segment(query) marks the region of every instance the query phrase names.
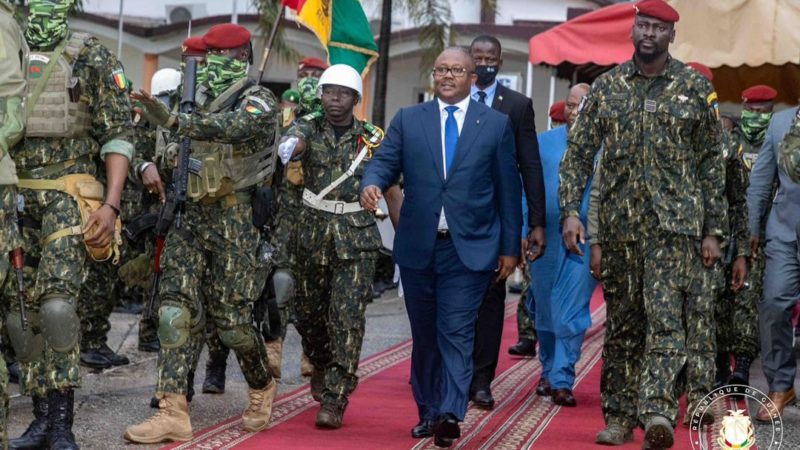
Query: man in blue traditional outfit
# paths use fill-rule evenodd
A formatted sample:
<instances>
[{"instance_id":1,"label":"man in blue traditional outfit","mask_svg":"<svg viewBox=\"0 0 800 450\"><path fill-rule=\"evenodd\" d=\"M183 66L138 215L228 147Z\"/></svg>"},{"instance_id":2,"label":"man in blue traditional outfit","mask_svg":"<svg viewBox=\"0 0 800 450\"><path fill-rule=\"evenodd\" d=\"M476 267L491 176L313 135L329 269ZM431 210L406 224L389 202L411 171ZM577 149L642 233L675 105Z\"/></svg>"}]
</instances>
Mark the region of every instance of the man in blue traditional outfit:
<instances>
[{"instance_id":1,"label":"man in blue traditional outfit","mask_svg":"<svg viewBox=\"0 0 800 450\"><path fill-rule=\"evenodd\" d=\"M572 392L575 376L575 365L579 357L585 332L591 324L589 302L596 284L589 271L589 243L582 244L584 257L571 253L558 240L561 233L558 195L559 189L559 166L567 147L567 133L578 114L578 106L591 87L585 84L578 84L570 89L566 102L565 111L568 124L537 135L545 180L547 237L555 244L546 247L543 256L531 264L530 268L533 281L529 298L529 309L534 317L540 341L539 355L542 366L542 375L536 389L537 395L550 395L555 403L562 406L575 406L576 402ZM587 186L581 207L580 218L586 227L589 201L589 190Z\"/></svg>"}]
</instances>

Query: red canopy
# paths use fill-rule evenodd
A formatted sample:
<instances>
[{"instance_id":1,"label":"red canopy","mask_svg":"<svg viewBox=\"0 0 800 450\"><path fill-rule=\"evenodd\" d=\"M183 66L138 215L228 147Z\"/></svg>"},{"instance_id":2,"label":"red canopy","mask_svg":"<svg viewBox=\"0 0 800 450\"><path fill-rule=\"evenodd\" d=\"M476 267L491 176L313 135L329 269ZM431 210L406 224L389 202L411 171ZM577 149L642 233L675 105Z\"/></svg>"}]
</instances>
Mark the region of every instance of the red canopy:
<instances>
[{"instance_id":1,"label":"red canopy","mask_svg":"<svg viewBox=\"0 0 800 450\"><path fill-rule=\"evenodd\" d=\"M602 8L586 14L552 28L531 38L529 42L529 58L531 63L557 66L566 62L576 65L591 64L606 66L620 64L630 59L634 50L630 37L630 33L634 19L635 11L631 3L623 3Z\"/></svg>"}]
</instances>

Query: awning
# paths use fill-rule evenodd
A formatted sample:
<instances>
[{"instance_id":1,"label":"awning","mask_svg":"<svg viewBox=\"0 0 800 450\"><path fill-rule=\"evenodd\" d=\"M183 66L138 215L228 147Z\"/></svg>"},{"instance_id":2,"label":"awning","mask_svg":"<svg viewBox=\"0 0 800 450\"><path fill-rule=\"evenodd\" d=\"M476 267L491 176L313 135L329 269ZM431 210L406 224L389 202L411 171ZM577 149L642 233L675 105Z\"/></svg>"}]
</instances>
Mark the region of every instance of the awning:
<instances>
[{"instance_id":1,"label":"awning","mask_svg":"<svg viewBox=\"0 0 800 450\"><path fill-rule=\"evenodd\" d=\"M800 25L800 0L668 0L681 13L681 19L676 25L676 41L671 47L671 53L683 62L696 61L713 68L715 88L722 101L741 102L741 90L756 84L768 84L778 89L780 102L795 104L800 96ZM633 53L630 33L635 11L630 3L622 3L599 9L552 28L533 37L529 42L530 62L556 67L559 77L576 78L573 73L580 73L579 79L592 78L611 66L627 61Z\"/></svg>"}]
</instances>

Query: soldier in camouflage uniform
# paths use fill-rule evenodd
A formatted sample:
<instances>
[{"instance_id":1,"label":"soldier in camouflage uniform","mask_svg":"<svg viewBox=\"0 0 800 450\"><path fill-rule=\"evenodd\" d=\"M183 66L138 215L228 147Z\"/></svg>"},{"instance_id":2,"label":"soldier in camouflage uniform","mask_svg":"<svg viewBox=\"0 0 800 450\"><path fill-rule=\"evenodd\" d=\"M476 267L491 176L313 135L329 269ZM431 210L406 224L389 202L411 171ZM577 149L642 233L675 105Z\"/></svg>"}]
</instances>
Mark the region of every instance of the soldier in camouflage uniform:
<instances>
[{"instance_id":1,"label":"soldier in camouflage uniform","mask_svg":"<svg viewBox=\"0 0 800 450\"><path fill-rule=\"evenodd\" d=\"M99 249L118 249L119 236L116 230L121 194L133 149L127 137L130 126L130 104L126 95L127 83L123 70L114 55L91 36L68 31L67 16L72 0L31 0L25 37L31 50L28 78L30 95L26 104L28 120L24 142L10 150L18 169L20 192L24 199L25 246L33 266L26 276L30 299L28 311L31 324L25 331L20 328L20 314L15 283L6 282L2 293L13 305L7 323L17 357L21 362L21 387L24 394L32 396L35 419L22 436L11 441L11 448L31 448L45 446L61 449L77 448L72 434L74 389L80 386L79 349L80 322L77 305L81 285L85 277L87 248L97 259L109 256ZM97 156L105 161L106 189L94 179ZM90 206L82 211L78 209L81 204Z\"/></svg>"},{"instance_id":2,"label":"soldier in camouflage uniform","mask_svg":"<svg viewBox=\"0 0 800 450\"><path fill-rule=\"evenodd\" d=\"M313 396L322 403L316 417L316 426L326 428L340 428L350 393L355 389L358 381L356 374L364 332L366 306L372 294L372 281L381 240L373 215L359 206L359 183L366 159L372 151L365 143L377 144L382 137L380 131L370 124L354 118L353 108L361 98L361 76L352 68L342 63L326 69L319 81L324 113L309 114L299 119L286 134L279 153L284 161L293 153L293 159L302 161L304 178L303 209L297 225L296 260L297 294L294 305L297 318L296 325L314 369L311 381Z\"/></svg>"},{"instance_id":3,"label":"soldier in camouflage uniform","mask_svg":"<svg viewBox=\"0 0 800 450\"><path fill-rule=\"evenodd\" d=\"M276 177L275 184L277 188L277 213L275 219L272 240L277 250L275 262L276 270L273 276L273 284L278 283L278 291L284 292L279 284L290 278L292 273L296 273L297 268L295 255L297 251L296 242L298 220L302 210L303 174L301 161L289 161L284 168L282 177ZM318 78L312 75L321 73L328 65L315 58L304 58L298 65L297 91L299 95L297 108L291 113L292 121L281 131L284 136L296 119L309 114L322 112L322 105L318 93ZM280 316L280 338L266 340L272 374L280 379L281 373L283 340L286 334L290 314L294 303L290 294L276 297ZM301 359L301 376L312 376L313 368L304 350Z\"/></svg>"},{"instance_id":4,"label":"soldier in camouflage uniform","mask_svg":"<svg viewBox=\"0 0 800 450\"><path fill-rule=\"evenodd\" d=\"M202 162L197 175L189 173L189 196L179 229L173 228L167 237L161 260L162 279L159 290L160 303L158 332L161 348L159 354L157 393L160 400L159 411L143 423L128 427L124 438L137 443L156 443L165 440L190 440L192 435L186 396L188 388L186 377L195 362L198 341L202 346L204 321L213 321L223 344L234 351L249 387L249 403L242 416L244 430L251 432L263 430L269 423L277 386L267 367L268 361L262 337L253 324L252 305L263 287L262 268L256 258L260 235L252 220L252 192L270 176L274 168L273 147L278 125L278 105L273 94L247 77L247 64L251 57L250 33L239 25L225 24L213 26L202 39L209 49L206 68L207 80L197 90L198 113L174 113L145 92L134 93L133 99L141 102L148 122L171 129L176 138L192 138L192 157ZM173 166L175 152L167 147L162 173Z\"/></svg>"},{"instance_id":5,"label":"soldier in camouflage uniform","mask_svg":"<svg viewBox=\"0 0 800 450\"><path fill-rule=\"evenodd\" d=\"M800 109L798 109L793 123L788 134L785 137L780 149L779 160L779 165L789 176L795 183L800 183Z\"/></svg>"},{"instance_id":6,"label":"soldier in camouflage uniform","mask_svg":"<svg viewBox=\"0 0 800 450\"><path fill-rule=\"evenodd\" d=\"M762 293L762 285L765 261L762 243L744 242L740 239L738 226L743 220L746 227L748 222L746 205L740 205L737 198L736 209L736 217L730 216L731 230L735 239L731 241L729 252L736 256L751 256L751 269L745 282L745 288L734 293L728 293L723 301L727 303L728 310L718 323L718 331L722 336L718 337L717 378L727 384L749 385L749 369L752 362L759 354L759 338L757 305ZM743 108L739 127L734 129L727 137L727 159L735 159L742 172L741 179L735 188L746 192L738 195L746 196L750 172L754 166L764 141L766 130L771 119L777 92L769 86L760 85L748 88L742 92ZM766 228L766 220L762 220L762 236ZM730 366L732 356L734 360L734 369L732 374ZM730 213L734 214L734 206L731 205Z\"/></svg>"},{"instance_id":7,"label":"soldier in camouflage uniform","mask_svg":"<svg viewBox=\"0 0 800 450\"><path fill-rule=\"evenodd\" d=\"M704 77L669 56L668 49L679 14L662 0L644 0L636 4L637 12L633 27L634 58L596 79L570 134L568 148L560 170L562 188L560 194L565 244L572 252L581 252L577 244L586 235L578 216L579 206L598 150L602 145L605 151L599 164L603 173L598 212L599 224L595 247L603 251L600 277L604 284L608 312L601 379L601 400L607 428L597 435L598 443L620 445L632 439L632 429L638 421L645 425L645 447L660 449L672 447L678 404L673 389L679 372L686 363L690 409L712 388L714 355L713 298L714 264L720 255L720 244L726 224L726 203L724 197L724 162L720 146L721 130L716 114L716 104L711 85ZM647 322L647 335L641 324Z\"/></svg>"},{"instance_id":8,"label":"soldier in camouflage uniform","mask_svg":"<svg viewBox=\"0 0 800 450\"><path fill-rule=\"evenodd\" d=\"M24 38L14 18L14 7L5 0L0 0L0 287L5 283L6 278L13 278L9 259L5 255L23 244L16 222L16 190L14 186L17 181L16 168L9 151L22 137L24 123L23 102L26 86L24 67L24 57L27 52ZM8 412L8 375L4 358L0 357L0 448L4 449L8 448L8 441L6 421ZM8 305L0 304L0 309L6 309ZM5 326L0 322L0 330Z\"/></svg>"}]
</instances>

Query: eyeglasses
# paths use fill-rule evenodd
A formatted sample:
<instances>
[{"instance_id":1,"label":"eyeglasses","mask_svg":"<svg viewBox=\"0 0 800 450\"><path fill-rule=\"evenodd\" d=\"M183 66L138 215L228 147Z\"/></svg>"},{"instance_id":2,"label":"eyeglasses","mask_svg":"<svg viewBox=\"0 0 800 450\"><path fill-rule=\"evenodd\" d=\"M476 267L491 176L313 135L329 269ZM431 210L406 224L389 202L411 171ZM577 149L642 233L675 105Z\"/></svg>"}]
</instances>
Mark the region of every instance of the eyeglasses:
<instances>
[{"instance_id":1,"label":"eyeglasses","mask_svg":"<svg viewBox=\"0 0 800 450\"><path fill-rule=\"evenodd\" d=\"M443 67L436 67L432 72L435 77L442 77L446 76L448 72L454 77L459 78L465 76L468 72L467 68L461 67L447 67L441 66Z\"/></svg>"}]
</instances>

